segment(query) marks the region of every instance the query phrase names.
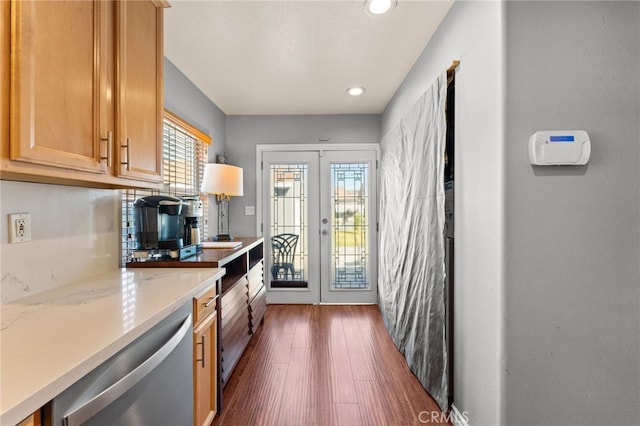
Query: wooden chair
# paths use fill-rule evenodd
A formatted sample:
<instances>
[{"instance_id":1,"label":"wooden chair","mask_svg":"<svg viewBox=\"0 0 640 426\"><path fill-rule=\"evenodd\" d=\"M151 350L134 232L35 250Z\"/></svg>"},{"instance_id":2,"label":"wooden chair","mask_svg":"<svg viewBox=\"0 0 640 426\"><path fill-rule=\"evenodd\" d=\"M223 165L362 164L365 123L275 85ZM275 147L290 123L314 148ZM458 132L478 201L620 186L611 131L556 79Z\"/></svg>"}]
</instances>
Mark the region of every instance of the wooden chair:
<instances>
[{"instance_id":1,"label":"wooden chair","mask_svg":"<svg viewBox=\"0 0 640 426\"><path fill-rule=\"evenodd\" d=\"M295 276L295 268L293 263L299 236L295 234L284 233L271 237L272 253L273 262L271 268L272 277L274 281L278 280L278 276L283 269L284 271L284 279L285 281L290 274L292 281Z\"/></svg>"}]
</instances>

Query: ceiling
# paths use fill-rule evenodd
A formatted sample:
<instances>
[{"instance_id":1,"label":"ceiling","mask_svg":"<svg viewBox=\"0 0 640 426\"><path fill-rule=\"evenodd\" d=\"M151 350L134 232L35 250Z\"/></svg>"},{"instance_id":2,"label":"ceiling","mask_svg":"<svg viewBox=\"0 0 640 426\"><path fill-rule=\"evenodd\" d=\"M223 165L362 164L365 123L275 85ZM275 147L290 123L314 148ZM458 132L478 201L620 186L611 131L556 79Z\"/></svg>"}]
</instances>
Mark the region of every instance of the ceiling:
<instances>
[{"instance_id":1,"label":"ceiling","mask_svg":"<svg viewBox=\"0 0 640 426\"><path fill-rule=\"evenodd\" d=\"M193 82L212 101L227 115L348 114L381 113L413 65L451 6L454 0L414 1L399 0L395 8L383 15L373 15L366 10L362 0L325 1L321 0L260 1L228 0L171 0L171 8L165 10L165 56ZM365 86L365 93L357 98L347 95L346 90L353 86Z\"/></svg>"}]
</instances>

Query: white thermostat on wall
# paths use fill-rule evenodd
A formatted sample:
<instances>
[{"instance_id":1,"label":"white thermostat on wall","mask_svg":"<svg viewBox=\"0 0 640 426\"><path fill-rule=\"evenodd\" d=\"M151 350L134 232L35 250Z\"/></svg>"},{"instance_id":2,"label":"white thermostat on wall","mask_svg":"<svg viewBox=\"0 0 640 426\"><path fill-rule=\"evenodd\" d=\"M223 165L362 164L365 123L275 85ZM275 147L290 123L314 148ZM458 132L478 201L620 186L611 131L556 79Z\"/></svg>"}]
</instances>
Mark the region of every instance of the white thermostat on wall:
<instances>
[{"instance_id":1,"label":"white thermostat on wall","mask_svg":"<svg viewBox=\"0 0 640 426\"><path fill-rule=\"evenodd\" d=\"M591 146L590 140L586 131L578 130L572 131L539 131L532 135L529 140L529 156L531 164L540 166L553 165L583 165L587 164L590 156Z\"/></svg>"}]
</instances>

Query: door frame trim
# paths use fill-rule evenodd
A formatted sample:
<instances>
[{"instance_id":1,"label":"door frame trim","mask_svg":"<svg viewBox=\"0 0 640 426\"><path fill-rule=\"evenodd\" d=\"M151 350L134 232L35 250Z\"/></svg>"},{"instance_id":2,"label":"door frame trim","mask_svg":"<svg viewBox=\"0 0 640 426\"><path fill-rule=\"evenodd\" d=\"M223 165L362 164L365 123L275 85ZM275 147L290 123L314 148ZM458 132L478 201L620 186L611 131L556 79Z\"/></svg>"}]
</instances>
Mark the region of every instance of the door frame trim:
<instances>
[{"instance_id":1,"label":"door frame trim","mask_svg":"<svg viewBox=\"0 0 640 426\"><path fill-rule=\"evenodd\" d=\"M375 186L379 189L380 181L379 170L381 152L379 143L343 143L339 144L256 144L256 236L264 237L263 224L265 216L263 198L264 198L263 189L264 182L263 175L263 153L270 152L284 151L292 153L299 152L318 152L321 159L324 151L375 151L375 157L376 177ZM379 217L379 199L376 199L376 203L375 207L376 217ZM375 224L376 234L376 253L378 244L377 237L377 224ZM321 291L319 286L318 291ZM306 289L303 291L310 291Z\"/></svg>"}]
</instances>

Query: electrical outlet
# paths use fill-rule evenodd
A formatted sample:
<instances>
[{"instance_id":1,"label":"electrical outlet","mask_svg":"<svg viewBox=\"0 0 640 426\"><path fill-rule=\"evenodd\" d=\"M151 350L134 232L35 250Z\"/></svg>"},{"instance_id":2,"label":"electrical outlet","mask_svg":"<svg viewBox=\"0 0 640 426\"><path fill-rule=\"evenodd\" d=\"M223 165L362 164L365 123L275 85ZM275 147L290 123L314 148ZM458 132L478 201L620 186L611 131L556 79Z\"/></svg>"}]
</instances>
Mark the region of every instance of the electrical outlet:
<instances>
[{"instance_id":1,"label":"electrical outlet","mask_svg":"<svg viewBox=\"0 0 640 426\"><path fill-rule=\"evenodd\" d=\"M15 214L9 214L9 243L16 243L30 241L31 239L31 232L30 213L19 213Z\"/></svg>"}]
</instances>

